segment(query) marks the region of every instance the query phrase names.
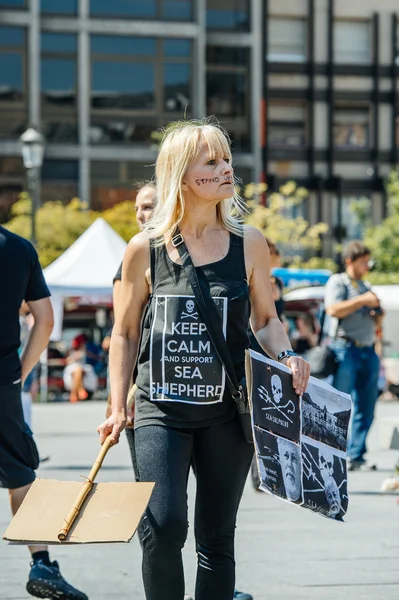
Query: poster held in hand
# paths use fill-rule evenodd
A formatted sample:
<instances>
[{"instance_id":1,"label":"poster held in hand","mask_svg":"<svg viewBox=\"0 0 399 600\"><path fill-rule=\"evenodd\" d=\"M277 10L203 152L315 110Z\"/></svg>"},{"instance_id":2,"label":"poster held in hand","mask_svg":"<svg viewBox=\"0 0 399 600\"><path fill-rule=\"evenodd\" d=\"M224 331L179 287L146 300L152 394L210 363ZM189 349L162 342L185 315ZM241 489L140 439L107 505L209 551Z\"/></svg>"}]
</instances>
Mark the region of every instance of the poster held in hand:
<instances>
[{"instance_id":1,"label":"poster held in hand","mask_svg":"<svg viewBox=\"0 0 399 600\"><path fill-rule=\"evenodd\" d=\"M329 518L342 521L348 507L346 452L346 442L351 411L351 399L349 395L338 391L326 383L311 377L305 394L299 398L292 386L292 374L288 368L250 349L246 357L246 370L257 463L260 481L260 489L288 502L296 504Z\"/></svg>"}]
</instances>

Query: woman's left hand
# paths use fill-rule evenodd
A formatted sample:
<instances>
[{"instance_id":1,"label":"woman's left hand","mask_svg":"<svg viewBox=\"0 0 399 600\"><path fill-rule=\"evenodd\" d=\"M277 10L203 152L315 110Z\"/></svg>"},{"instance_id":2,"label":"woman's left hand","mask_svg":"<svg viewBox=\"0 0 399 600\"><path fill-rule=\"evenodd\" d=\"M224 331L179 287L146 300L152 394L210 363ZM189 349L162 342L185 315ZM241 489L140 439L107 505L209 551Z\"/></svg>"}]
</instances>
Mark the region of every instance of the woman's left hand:
<instances>
[{"instance_id":1,"label":"woman's left hand","mask_svg":"<svg viewBox=\"0 0 399 600\"><path fill-rule=\"evenodd\" d=\"M288 358L285 362L286 366L290 368L292 372L293 384L296 393L301 396L305 392L307 387L310 374L310 364L300 356L293 356Z\"/></svg>"}]
</instances>

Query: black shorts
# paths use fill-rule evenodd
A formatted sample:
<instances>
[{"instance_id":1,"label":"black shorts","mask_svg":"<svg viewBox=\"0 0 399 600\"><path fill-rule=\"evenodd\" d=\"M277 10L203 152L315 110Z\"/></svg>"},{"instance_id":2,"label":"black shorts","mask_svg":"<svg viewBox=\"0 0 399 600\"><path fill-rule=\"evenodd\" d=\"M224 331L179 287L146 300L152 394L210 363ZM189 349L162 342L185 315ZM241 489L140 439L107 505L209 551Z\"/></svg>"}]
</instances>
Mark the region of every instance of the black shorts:
<instances>
[{"instance_id":1,"label":"black shorts","mask_svg":"<svg viewBox=\"0 0 399 600\"><path fill-rule=\"evenodd\" d=\"M35 471L40 463L37 448L31 430L24 421L21 399L21 384L14 384L0 385L0 487L11 489L19 488L33 482L35 478Z\"/></svg>"}]
</instances>

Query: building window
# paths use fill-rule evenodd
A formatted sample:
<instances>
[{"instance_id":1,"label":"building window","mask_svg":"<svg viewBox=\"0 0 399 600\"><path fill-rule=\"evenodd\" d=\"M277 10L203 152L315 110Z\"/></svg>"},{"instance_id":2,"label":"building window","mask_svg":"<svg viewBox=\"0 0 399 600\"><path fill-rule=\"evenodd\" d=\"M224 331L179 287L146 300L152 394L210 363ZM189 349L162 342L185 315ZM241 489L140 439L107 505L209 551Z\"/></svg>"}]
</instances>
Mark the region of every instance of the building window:
<instances>
[{"instance_id":1,"label":"building window","mask_svg":"<svg viewBox=\"0 0 399 600\"><path fill-rule=\"evenodd\" d=\"M0 0L0 8L4 7L11 8L22 8L26 7L26 0Z\"/></svg>"},{"instance_id":2,"label":"building window","mask_svg":"<svg viewBox=\"0 0 399 600\"><path fill-rule=\"evenodd\" d=\"M77 8L78 0L41 0L41 11L45 14L77 15Z\"/></svg>"},{"instance_id":3,"label":"building window","mask_svg":"<svg viewBox=\"0 0 399 600\"><path fill-rule=\"evenodd\" d=\"M372 56L371 24L367 21L341 21L339 20L334 22L334 61L339 64L370 64Z\"/></svg>"},{"instance_id":4,"label":"building window","mask_svg":"<svg viewBox=\"0 0 399 600\"><path fill-rule=\"evenodd\" d=\"M21 155L17 156L6 156L0 157L0 223L7 222L11 217L10 207L18 200L19 193L23 190L25 180L25 170Z\"/></svg>"},{"instance_id":5,"label":"building window","mask_svg":"<svg viewBox=\"0 0 399 600\"><path fill-rule=\"evenodd\" d=\"M270 146L279 147L304 147L306 144L306 129L305 104L283 104L279 102L270 102L268 113L268 125L266 129L268 133L268 142Z\"/></svg>"},{"instance_id":6,"label":"building window","mask_svg":"<svg viewBox=\"0 0 399 600\"><path fill-rule=\"evenodd\" d=\"M171 21L189 21L193 19L194 11L194 4L195 0L114 0L110 3L109 0L90 0L90 12L92 16L97 17L125 18L146 19L157 19Z\"/></svg>"},{"instance_id":7,"label":"building window","mask_svg":"<svg viewBox=\"0 0 399 600\"><path fill-rule=\"evenodd\" d=\"M171 121L183 117L191 110L192 84L192 41L183 39L162 39L138 37L93 35L91 39L91 139L91 143L134 142L148 142L153 131Z\"/></svg>"},{"instance_id":8,"label":"building window","mask_svg":"<svg viewBox=\"0 0 399 600\"><path fill-rule=\"evenodd\" d=\"M154 174L154 170L153 166L145 166L139 163L135 163L126 161L111 161L92 161L90 170L91 180L91 208L95 210L104 210L118 203L128 200L134 201L137 190L133 188L136 182L150 180Z\"/></svg>"},{"instance_id":9,"label":"building window","mask_svg":"<svg viewBox=\"0 0 399 600\"><path fill-rule=\"evenodd\" d=\"M207 11L206 15L207 27L210 30L221 30L242 31L246 31L250 30L250 4L249 0L207 0Z\"/></svg>"},{"instance_id":10,"label":"building window","mask_svg":"<svg viewBox=\"0 0 399 600\"><path fill-rule=\"evenodd\" d=\"M272 62L304 62L307 58L307 29L305 19L292 19L270 18L268 24L268 35L269 39L268 60Z\"/></svg>"},{"instance_id":11,"label":"building window","mask_svg":"<svg viewBox=\"0 0 399 600\"><path fill-rule=\"evenodd\" d=\"M61 159L63 160L45 159L43 163L41 174L41 199L42 203L49 201L60 201L64 203L68 203L73 198L78 196L78 162L73 160Z\"/></svg>"},{"instance_id":12,"label":"building window","mask_svg":"<svg viewBox=\"0 0 399 600\"><path fill-rule=\"evenodd\" d=\"M26 128L27 122L26 72L26 52L25 29L16 27L0 26L0 138L18 138Z\"/></svg>"},{"instance_id":13,"label":"building window","mask_svg":"<svg viewBox=\"0 0 399 600\"><path fill-rule=\"evenodd\" d=\"M370 116L369 107L335 107L334 112L334 124L333 129L334 145L338 148L356 149L361 148L368 148L370 141Z\"/></svg>"},{"instance_id":14,"label":"building window","mask_svg":"<svg viewBox=\"0 0 399 600\"><path fill-rule=\"evenodd\" d=\"M371 224L372 215L370 198L362 196L342 196L341 219L339 217L338 210L338 199L334 196L332 205L333 213L334 230L337 231L341 226L341 234L343 234L343 242L349 241L355 239L362 239L366 228Z\"/></svg>"},{"instance_id":15,"label":"building window","mask_svg":"<svg viewBox=\"0 0 399 600\"><path fill-rule=\"evenodd\" d=\"M233 143L233 150L250 151L251 147L250 130L251 97L250 82L250 51L246 48L221 47L211 46L207 48L207 113L216 116L231 136Z\"/></svg>"},{"instance_id":16,"label":"building window","mask_svg":"<svg viewBox=\"0 0 399 600\"><path fill-rule=\"evenodd\" d=\"M41 36L41 76L42 110L43 131L47 140L54 142L72 143L77 141L78 136L77 125L77 63L76 59L77 41L76 34L43 32Z\"/></svg>"}]
</instances>

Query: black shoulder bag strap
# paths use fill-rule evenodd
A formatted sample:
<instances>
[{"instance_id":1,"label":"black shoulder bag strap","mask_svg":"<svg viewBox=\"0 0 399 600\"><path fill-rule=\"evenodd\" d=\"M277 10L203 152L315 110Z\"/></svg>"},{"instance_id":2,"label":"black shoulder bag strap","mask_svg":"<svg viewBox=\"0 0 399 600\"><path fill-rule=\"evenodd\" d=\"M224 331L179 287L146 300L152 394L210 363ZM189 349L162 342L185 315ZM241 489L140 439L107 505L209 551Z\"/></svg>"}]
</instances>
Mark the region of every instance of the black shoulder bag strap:
<instances>
[{"instance_id":1,"label":"black shoulder bag strap","mask_svg":"<svg viewBox=\"0 0 399 600\"><path fill-rule=\"evenodd\" d=\"M229 390L237 406L239 413L247 412L246 399L243 387L239 384L229 350L223 332L221 319L211 295L210 289L208 285L201 287L193 262L187 248L183 237L178 229L176 229L171 241L173 246L177 248L181 261L197 302L197 307L208 332L211 341L218 357L221 363L225 368L226 378Z\"/></svg>"}]
</instances>

